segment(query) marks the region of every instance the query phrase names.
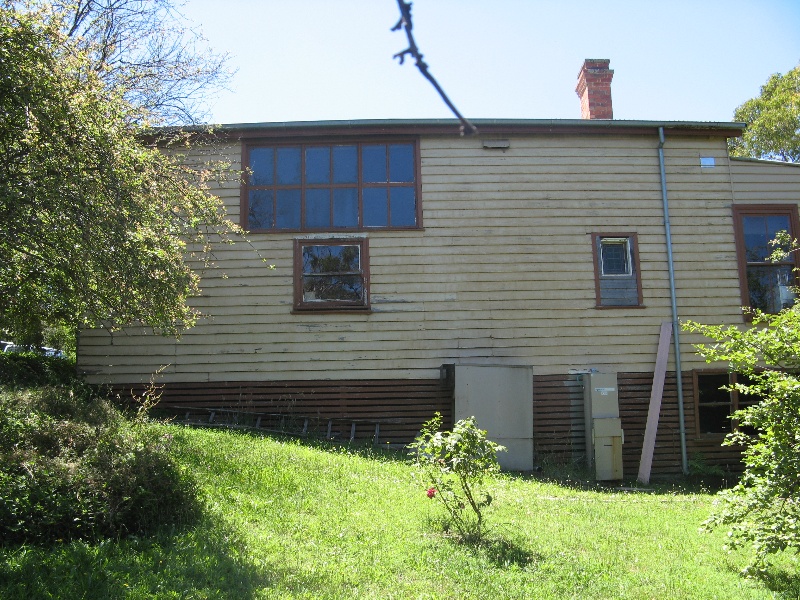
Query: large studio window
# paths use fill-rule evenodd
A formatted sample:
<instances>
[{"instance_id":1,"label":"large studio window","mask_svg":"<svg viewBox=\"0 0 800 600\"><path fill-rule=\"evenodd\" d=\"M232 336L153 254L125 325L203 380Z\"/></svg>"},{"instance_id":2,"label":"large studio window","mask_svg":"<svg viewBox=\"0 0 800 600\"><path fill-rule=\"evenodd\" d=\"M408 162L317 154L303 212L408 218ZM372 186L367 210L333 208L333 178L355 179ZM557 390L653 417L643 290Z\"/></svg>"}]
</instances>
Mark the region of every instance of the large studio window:
<instances>
[{"instance_id":1,"label":"large studio window","mask_svg":"<svg viewBox=\"0 0 800 600\"><path fill-rule=\"evenodd\" d=\"M295 240L294 309L300 311L355 311L369 310L368 242L366 238L356 239L321 239Z\"/></svg>"},{"instance_id":2,"label":"large studio window","mask_svg":"<svg viewBox=\"0 0 800 600\"><path fill-rule=\"evenodd\" d=\"M794 252L780 262L771 262L768 257L776 248L769 243L782 231L786 231L793 240L798 234L796 205L734 205L734 220L742 299L743 305L770 313L776 313L793 305L795 297L791 289L795 281L794 270L798 265Z\"/></svg>"},{"instance_id":3,"label":"large studio window","mask_svg":"<svg viewBox=\"0 0 800 600\"><path fill-rule=\"evenodd\" d=\"M336 144L309 143L305 144L245 145L244 163L248 171L242 193L242 227L254 232L286 231L320 231L418 228L420 224L418 169L419 160L417 143L412 140L385 143L359 142Z\"/></svg>"}]
</instances>

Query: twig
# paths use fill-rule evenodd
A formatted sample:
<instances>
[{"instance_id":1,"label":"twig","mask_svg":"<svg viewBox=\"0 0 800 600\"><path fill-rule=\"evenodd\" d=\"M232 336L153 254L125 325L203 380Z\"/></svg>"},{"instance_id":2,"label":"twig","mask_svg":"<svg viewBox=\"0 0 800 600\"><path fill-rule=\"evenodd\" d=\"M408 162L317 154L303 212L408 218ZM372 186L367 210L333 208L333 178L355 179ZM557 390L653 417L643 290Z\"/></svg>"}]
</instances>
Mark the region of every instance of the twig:
<instances>
[{"instance_id":1,"label":"twig","mask_svg":"<svg viewBox=\"0 0 800 600\"><path fill-rule=\"evenodd\" d=\"M409 47L405 50L394 55L393 58L397 58L402 65L406 55L410 55L414 57L416 65L424 77L429 80L446 104L458 119L461 123L461 134L477 134L477 128L459 112L455 106L450 100L442 88L430 72L427 63L423 60L423 56L420 52L415 42L412 32L413 26L411 16L411 9L412 3L401 0L397 0L401 15L400 19L391 31L399 31L402 27L405 31L409 42Z\"/></svg>"}]
</instances>

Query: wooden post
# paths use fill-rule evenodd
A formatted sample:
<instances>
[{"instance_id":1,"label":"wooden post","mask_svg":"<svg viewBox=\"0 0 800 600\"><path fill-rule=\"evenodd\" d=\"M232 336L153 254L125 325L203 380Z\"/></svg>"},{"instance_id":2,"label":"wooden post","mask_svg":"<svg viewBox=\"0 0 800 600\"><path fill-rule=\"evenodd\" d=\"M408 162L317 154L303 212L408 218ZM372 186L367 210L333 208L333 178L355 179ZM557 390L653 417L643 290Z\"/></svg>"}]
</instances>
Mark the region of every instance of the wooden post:
<instances>
[{"instance_id":1,"label":"wooden post","mask_svg":"<svg viewBox=\"0 0 800 600\"><path fill-rule=\"evenodd\" d=\"M655 368L648 415L637 480L645 484L649 483L661 405L666 371L672 334L672 322L664 322L661 327L659 343Z\"/></svg>"}]
</instances>

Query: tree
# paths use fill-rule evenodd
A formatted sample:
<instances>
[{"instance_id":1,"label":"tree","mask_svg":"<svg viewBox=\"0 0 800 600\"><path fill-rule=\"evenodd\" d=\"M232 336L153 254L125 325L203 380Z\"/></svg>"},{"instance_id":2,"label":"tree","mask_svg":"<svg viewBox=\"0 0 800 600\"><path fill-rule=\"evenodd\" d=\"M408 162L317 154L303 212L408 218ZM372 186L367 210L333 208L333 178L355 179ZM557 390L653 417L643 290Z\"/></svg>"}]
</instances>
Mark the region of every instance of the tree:
<instances>
[{"instance_id":1,"label":"tree","mask_svg":"<svg viewBox=\"0 0 800 600\"><path fill-rule=\"evenodd\" d=\"M761 88L760 95L747 101L735 110L734 120L746 122L748 126L741 138L732 138L729 143L730 153L734 156L775 159L787 162L797 162L800 158L800 64L784 75L774 73Z\"/></svg>"},{"instance_id":2,"label":"tree","mask_svg":"<svg viewBox=\"0 0 800 600\"><path fill-rule=\"evenodd\" d=\"M766 566L769 555L787 549L800 550L800 374L800 304L774 315L754 311L752 325L744 330L731 326L713 326L688 323L683 326L690 331L698 331L715 342L711 345L698 345L698 351L709 361L727 361L731 370L745 375L747 384L736 384L737 391L761 398L760 402L738 411L731 417L739 422L737 429L726 437L725 445L743 446L744 473L736 486L721 493L714 512L704 525L709 529L721 526L729 527L729 546L734 547L750 545L754 551L754 559L747 569L762 569Z\"/></svg>"},{"instance_id":3,"label":"tree","mask_svg":"<svg viewBox=\"0 0 800 600\"><path fill-rule=\"evenodd\" d=\"M207 115L205 103L213 93L225 85L232 75L227 66L227 55L215 53L206 46L204 39L198 30L190 28L173 0L57 0L55 14L60 21L58 28L86 53L95 71L104 83L141 111L136 116L153 124L172 125L202 122ZM34 6L48 7L46 0L30 0Z\"/></svg>"},{"instance_id":4,"label":"tree","mask_svg":"<svg viewBox=\"0 0 800 600\"><path fill-rule=\"evenodd\" d=\"M21 10L5 4L0 7L0 247L0 327L21 343L38 344L44 324L89 325L111 327L140 322L171 334L193 323L197 315L186 301L199 292L199 275L188 265L187 256L207 260L211 240L239 229L226 218L221 201L204 189L211 172L192 169L177 157L143 143L146 132L138 119L142 111L125 100L125 87L109 87L98 71L84 40L78 43L62 30L63 21L47 9ZM169 141L172 150L187 142L187 136L175 135Z\"/></svg>"}]
</instances>

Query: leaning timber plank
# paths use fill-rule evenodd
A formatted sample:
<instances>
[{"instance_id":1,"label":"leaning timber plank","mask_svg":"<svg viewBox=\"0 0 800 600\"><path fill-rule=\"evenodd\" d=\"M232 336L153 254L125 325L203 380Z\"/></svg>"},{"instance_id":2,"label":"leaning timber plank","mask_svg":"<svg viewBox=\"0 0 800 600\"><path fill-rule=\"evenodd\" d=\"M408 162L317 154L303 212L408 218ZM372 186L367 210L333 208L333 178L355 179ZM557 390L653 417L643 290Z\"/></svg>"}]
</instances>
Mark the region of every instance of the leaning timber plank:
<instances>
[{"instance_id":1,"label":"leaning timber plank","mask_svg":"<svg viewBox=\"0 0 800 600\"><path fill-rule=\"evenodd\" d=\"M649 482L653 459L662 397L664 389L664 382L672 333L672 322L664 322L661 327L659 343L647 422L643 444L638 476L638 481L647 484Z\"/></svg>"}]
</instances>

